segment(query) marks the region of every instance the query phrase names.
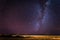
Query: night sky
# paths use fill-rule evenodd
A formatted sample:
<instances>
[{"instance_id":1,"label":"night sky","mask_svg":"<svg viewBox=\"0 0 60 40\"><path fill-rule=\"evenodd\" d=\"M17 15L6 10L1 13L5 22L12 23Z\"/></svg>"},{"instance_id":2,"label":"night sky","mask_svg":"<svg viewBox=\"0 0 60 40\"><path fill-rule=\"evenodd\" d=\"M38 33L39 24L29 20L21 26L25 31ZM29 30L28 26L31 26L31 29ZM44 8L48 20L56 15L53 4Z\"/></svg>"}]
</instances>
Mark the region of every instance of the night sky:
<instances>
[{"instance_id":1,"label":"night sky","mask_svg":"<svg viewBox=\"0 0 60 40\"><path fill-rule=\"evenodd\" d=\"M56 34L55 32L57 32L57 34L60 34L59 32L60 32L60 30L57 30L58 27L60 29L60 18L59 18L60 17L60 13L59 10L60 10L60 3L59 3L60 1L57 0L57 3L56 0L53 0L53 1L52 0L48 0L47 4L45 2L46 2L45 0L41 1L41 0L5 0L5 1L4 0L3 1L1 1L1 3L0 3L1 6L0 6L0 32L1 34ZM45 1L45 2L44 1ZM44 2L44 3L43 2ZM45 3L45 4L44 4Z\"/></svg>"}]
</instances>

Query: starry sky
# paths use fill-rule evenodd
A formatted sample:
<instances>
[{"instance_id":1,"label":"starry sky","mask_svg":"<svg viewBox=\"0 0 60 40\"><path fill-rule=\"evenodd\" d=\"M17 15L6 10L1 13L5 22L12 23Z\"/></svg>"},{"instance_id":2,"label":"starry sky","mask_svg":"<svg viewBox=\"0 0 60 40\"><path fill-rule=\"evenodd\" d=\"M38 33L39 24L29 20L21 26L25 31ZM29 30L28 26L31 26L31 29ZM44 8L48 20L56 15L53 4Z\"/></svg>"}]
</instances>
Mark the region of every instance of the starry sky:
<instances>
[{"instance_id":1,"label":"starry sky","mask_svg":"<svg viewBox=\"0 0 60 40\"><path fill-rule=\"evenodd\" d=\"M0 6L0 32L1 34L50 34L51 31L53 34L58 31L59 34L60 30L58 30L56 31L57 25L60 28L60 25L59 24L60 24L60 18L59 17L60 17L60 14L59 14L60 12L59 12L60 9L59 8L60 8L59 6L60 6L60 3L58 2L58 0L57 0L57 2L56 2L56 0L54 0L52 1L52 0L51 1L50 0L48 1L48 5L46 5L46 8L45 5L43 4L43 2L45 3L44 1L40 1L40 0L6 0L1 2L1 6ZM43 5L44 5L44 7L45 9L43 10ZM58 3L57 2L58 2ZM59 9L59 10L58 9ZM57 10L58 10L58 11ZM44 14L44 15L43 15ZM42 17L43 17L43 18ZM52 30L53 30L53 31ZM55 31L54 30L55 30ZM53 33L54 32L54 33Z\"/></svg>"}]
</instances>

